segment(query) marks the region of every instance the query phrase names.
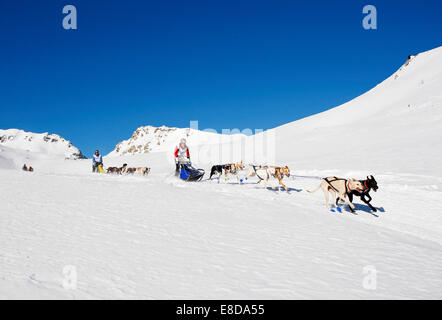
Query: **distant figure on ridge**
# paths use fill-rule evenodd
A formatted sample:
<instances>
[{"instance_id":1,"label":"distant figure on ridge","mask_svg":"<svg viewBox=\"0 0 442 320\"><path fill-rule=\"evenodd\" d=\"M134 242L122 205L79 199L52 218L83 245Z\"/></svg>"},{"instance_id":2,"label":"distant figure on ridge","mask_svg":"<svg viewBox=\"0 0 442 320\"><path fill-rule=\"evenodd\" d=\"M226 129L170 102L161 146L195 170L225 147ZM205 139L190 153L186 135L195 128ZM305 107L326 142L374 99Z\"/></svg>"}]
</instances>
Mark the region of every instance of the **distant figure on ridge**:
<instances>
[{"instance_id":1,"label":"distant figure on ridge","mask_svg":"<svg viewBox=\"0 0 442 320\"><path fill-rule=\"evenodd\" d=\"M27 167L25 163L22 168L23 171L33 172L34 170L32 166Z\"/></svg>"}]
</instances>

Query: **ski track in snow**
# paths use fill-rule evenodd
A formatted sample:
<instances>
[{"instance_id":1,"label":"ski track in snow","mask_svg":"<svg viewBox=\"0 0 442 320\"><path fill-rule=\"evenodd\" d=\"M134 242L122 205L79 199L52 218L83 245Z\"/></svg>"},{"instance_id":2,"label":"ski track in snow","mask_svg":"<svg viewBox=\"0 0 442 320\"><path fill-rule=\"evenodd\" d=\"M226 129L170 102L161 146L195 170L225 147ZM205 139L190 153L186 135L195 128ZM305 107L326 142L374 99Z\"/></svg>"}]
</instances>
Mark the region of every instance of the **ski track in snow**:
<instances>
[{"instance_id":1,"label":"ski track in snow","mask_svg":"<svg viewBox=\"0 0 442 320\"><path fill-rule=\"evenodd\" d=\"M135 177L88 174L89 161L75 161L75 170L81 166L84 172L38 173L31 174L9 170L0 170L3 189L0 195L1 243L0 298L72 298L81 299L121 298L174 299L178 298L275 299L304 298L441 298L442 277L441 228L439 191L419 187L397 188L396 182L380 179L380 190L373 194L373 204L381 210L373 214L357 200L357 215L345 210L341 213L331 213L326 210L322 193L310 194L304 191L319 185L319 179L303 177L285 179L290 192L263 189L253 178L239 185L234 177L227 183L206 180L200 183L185 183L168 174L154 172L147 177ZM64 290L62 269L67 265L76 266L78 275L77 290ZM362 287L365 266L374 266L377 271L377 290L367 290ZM424 178L404 176L404 180L414 180L426 182Z\"/></svg>"}]
</instances>

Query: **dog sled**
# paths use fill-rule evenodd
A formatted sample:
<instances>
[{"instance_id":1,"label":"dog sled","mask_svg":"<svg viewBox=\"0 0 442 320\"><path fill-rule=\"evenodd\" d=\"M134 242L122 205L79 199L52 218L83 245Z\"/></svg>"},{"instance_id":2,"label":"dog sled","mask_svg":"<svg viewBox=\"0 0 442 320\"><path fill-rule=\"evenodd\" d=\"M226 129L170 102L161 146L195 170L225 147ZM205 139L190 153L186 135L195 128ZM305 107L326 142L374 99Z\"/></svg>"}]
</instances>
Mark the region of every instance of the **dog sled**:
<instances>
[{"instance_id":1,"label":"dog sled","mask_svg":"<svg viewBox=\"0 0 442 320\"><path fill-rule=\"evenodd\" d=\"M206 172L202 169L197 169L193 167L190 163L186 163L184 164L180 164L180 176L179 174L180 179L184 180L185 181L201 181L205 173Z\"/></svg>"}]
</instances>

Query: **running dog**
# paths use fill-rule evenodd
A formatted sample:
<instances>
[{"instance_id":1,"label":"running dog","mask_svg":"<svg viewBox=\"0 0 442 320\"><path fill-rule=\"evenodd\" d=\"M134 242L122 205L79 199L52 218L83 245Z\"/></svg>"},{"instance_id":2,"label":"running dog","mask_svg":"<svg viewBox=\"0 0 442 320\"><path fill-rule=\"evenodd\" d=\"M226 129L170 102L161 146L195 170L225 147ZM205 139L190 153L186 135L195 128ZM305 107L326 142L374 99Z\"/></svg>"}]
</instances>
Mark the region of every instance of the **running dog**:
<instances>
[{"instance_id":1,"label":"running dog","mask_svg":"<svg viewBox=\"0 0 442 320\"><path fill-rule=\"evenodd\" d=\"M125 171L126 174L134 174L136 172L136 168L127 168Z\"/></svg>"},{"instance_id":2,"label":"running dog","mask_svg":"<svg viewBox=\"0 0 442 320\"><path fill-rule=\"evenodd\" d=\"M372 199L369 193L369 192L372 188L375 193L377 191L378 187L377 183L375 179L371 174L369 178L368 175L366 180L360 180L361 183L363 187L362 191L355 190L347 191L347 195L349 199L350 202L353 202L353 195L355 195L359 197L364 203L368 205L373 212L377 212L377 209L370 204L370 203ZM338 205L338 200L345 201L340 198L336 198L336 205Z\"/></svg>"},{"instance_id":3,"label":"running dog","mask_svg":"<svg viewBox=\"0 0 442 320\"><path fill-rule=\"evenodd\" d=\"M150 168L148 167L140 167L136 168L136 173L137 173L144 176L144 175L148 175L150 171Z\"/></svg>"},{"instance_id":4,"label":"running dog","mask_svg":"<svg viewBox=\"0 0 442 320\"><path fill-rule=\"evenodd\" d=\"M121 172L121 168L115 167L108 167L107 169L107 173L110 174L120 174Z\"/></svg>"},{"instance_id":5,"label":"running dog","mask_svg":"<svg viewBox=\"0 0 442 320\"><path fill-rule=\"evenodd\" d=\"M149 174L150 170L150 168L146 167L138 167L136 168L128 168L123 171L127 174L137 174L142 175L144 176Z\"/></svg>"},{"instance_id":6,"label":"running dog","mask_svg":"<svg viewBox=\"0 0 442 320\"><path fill-rule=\"evenodd\" d=\"M245 177L245 181L250 177L257 176L259 179L258 183L264 180L265 187L268 188L268 181L271 176L277 179L280 185L287 191L289 191L285 184L281 183L284 176L290 177L290 170L288 166L283 167L271 166L257 166L251 165Z\"/></svg>"},{"instance_id":7,"label":"running dog","mask_svg":"<svg viewBox=\"0 0 442 320\"><path fill-rule=\"evenodd\" d=\"M348 179L333 177L326 177L328 178L323 178L321 183L314 191L307 190L307 192L312 193L316 192L317 190L322 189L325 197L327 207L330 211L329 197L329 193L332 193L337 202L339 198L342 199L349 205L351 212L354 212L355 207L352 202L347 196L348 192L356 191L363 192L363 186L361 182L355 179Z\"/></svg>"},{"instance_id":8,"label":"running dog","mask_svg":"<svg viewBox=\"0 0 442 320\"><path fill-rule=\"evenodd\" d=\"M127 164L125 162L120 169L120 174L122 174L126 173L127 168Z\"/></svg>"},{"instance_id":9,"label":"running dog","mask_svg":"<svg viewBox=\"0 0 442 320\"><path fill-rule=\"evenodd\" d=\"M224 175L224 180L227 181L228 175L229 173L235 176L237 176L236 177L238 181L240 180L238 175L239 171L244 169L244 166L242 161L238 163L220 165L216 165L212 166L210 175L209 179L212 179L212 175L219 174L218 179L223 175Z\"/></svg>"},{"instance_id":10,"label":"running dog","mask_svg":"<svg viewBox=\"0 0 442 320\"><path fill-rule=\"evenodd\" d=\"M111 167L107 168L107 173L110 174L121 174L125 172L127 167L127 164L123 164L123 166L121 167Z\"/></svg>"}]
</instances>

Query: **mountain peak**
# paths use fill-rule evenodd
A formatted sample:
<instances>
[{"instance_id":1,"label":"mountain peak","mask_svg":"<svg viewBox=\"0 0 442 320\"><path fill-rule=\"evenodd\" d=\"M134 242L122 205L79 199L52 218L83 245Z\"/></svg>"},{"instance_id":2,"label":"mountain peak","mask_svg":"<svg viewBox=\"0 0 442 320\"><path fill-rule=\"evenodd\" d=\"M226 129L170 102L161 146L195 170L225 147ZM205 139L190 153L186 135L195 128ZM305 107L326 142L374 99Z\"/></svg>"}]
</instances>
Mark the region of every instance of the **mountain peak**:
<instances>
[{"instance_id":1,"label":"mountain peak","mask_svg":"<svg viewBox=\"0 0 442 320\"><path fill-rule=\"evenodd\" d=\"M32 152L47 154L62 157L66 159L84 159L85 157L79 149L73 146L71 142L56 134L27 132L19 129L13 129L1 130L0 128L0 144L10 148Z\"/></svg>"},{"instance_id":2,"label":"mountain peak","mask_svg":"<svg viewBox=\"0 0 442 320\"><path fill-rule=\"evenodd\" d=\"M112 155L143 154L158 151L163 151L167 148L171 148L181 138L188 138L191 134L191 128L183 128L169 127L164 125L159 127L148 125L139 127L135 130L130 138L117 144L114 150L108 155Z\"/></svg>"}]
</instances>

